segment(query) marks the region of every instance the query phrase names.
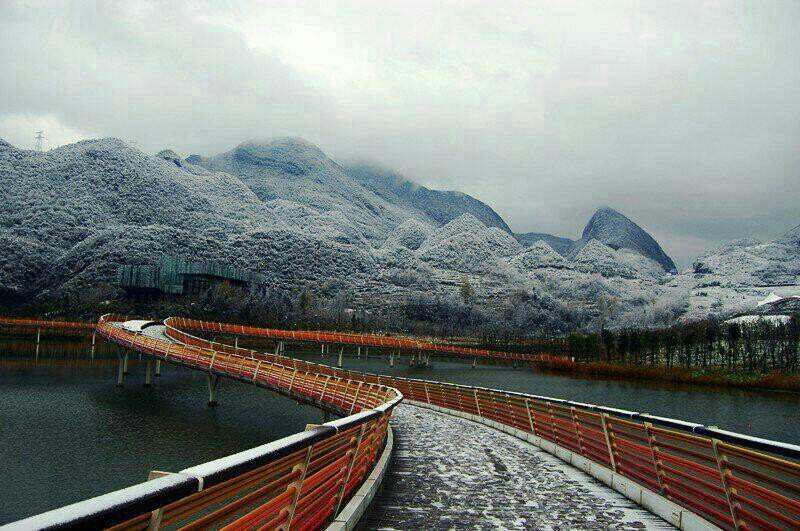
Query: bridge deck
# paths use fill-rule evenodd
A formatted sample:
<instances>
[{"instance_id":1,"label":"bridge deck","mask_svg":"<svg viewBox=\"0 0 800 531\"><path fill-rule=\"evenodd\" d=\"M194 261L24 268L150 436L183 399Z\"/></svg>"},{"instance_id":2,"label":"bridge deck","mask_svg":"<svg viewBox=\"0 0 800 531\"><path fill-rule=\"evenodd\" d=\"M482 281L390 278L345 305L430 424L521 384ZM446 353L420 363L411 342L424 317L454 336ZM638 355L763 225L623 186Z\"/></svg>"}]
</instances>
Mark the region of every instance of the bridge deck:
<instances>
[{"instance_id":1,"label":"bridge deck","mask_svg":"<svg viewBox=\"0 0 800 531\"><path fill-rule=\"evenodd\" d=\"M644 510L589 476L539 449L502 432L464 419L408 405L403 405L395 410L392 419L396 445L391 468L384 480L383 487L360 524L360 529L451 529L455 528L548 529L675 529L666 522Z\"/></svg>"}]
</instances>

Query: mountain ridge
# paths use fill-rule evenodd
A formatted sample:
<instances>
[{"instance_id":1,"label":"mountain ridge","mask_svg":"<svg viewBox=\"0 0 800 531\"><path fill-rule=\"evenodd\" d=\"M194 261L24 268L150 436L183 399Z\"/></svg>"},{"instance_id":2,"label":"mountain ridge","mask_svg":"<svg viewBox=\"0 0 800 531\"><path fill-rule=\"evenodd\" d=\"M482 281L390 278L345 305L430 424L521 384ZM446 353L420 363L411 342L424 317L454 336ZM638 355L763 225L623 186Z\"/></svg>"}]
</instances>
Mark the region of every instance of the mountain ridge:
<instances>
[{"instance_id":1,"label":"mountain ridge","mask_svg":"<svg viewBox=\"0 0 800 531\"><path fill-rule=\"evenodd\" d=\"M79 142L44 152L20 150L0 140L0 290L11 295L43 300L73 298L102 284L113 286L118 265L152 263L164 254L178 254L189 259L214 261L256 271L267 289L291 298L304 289L342 298L350 307L405 312L412 300L459 301L459 287L467 280L476 292L471 302L499 322L525 323L519 331L546 330L553 333L594 326L597 298L606 295L618 301L610 323L658 326L679 318L727 314L764 297L755 284L800 281L800 226L770 242L741 241L705 254L691 271L667 276L656 247L647 247L649 235L626 216L607 208L599 209L566 252L558 252L540 236L529 246L501 226L474 202L445 204L448 221L440 224L429 212L435 207L395 193L397 186L417 190L416 184L403 178L376 192L367 188L312 143L294 139L244 143L216 156L182 158L170 149L150 156L115 138Z\"/></svg>"}]
</instances>

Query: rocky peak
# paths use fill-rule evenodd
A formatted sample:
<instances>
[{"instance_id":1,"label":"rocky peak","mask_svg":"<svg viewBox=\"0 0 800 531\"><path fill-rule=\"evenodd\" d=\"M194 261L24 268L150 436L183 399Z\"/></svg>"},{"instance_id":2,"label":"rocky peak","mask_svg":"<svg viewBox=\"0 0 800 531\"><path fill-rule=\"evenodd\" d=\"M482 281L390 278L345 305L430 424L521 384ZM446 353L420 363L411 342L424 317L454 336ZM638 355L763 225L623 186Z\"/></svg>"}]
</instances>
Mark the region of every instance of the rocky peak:
<instances>
[{"instance_id":1,"label":"rocky peak","mask_svg":"<svg viewBox=\"0 0 800 531\"><path fill-rule=\"evenodd\" d=\"M601 207L591 218L584 229L582 235L582 241L587 242L594 239L616 250L624 248L635 251L657 262L668 272L676 272L675 264L654 239L644 230L634 222L614 209L607 207Z\"/></svg>"},{"instance_id":2,"label":"rocky peak","mask_svg":"<svg viewBox=\"0 0 800 531\"><path fill-rule=\"evenodd\" d=\"M177 167L182 167L182 161L179 155L170 149L165 149L158 153L157 157L168 161L174 163Z\"/></svg>"}]
</instances>

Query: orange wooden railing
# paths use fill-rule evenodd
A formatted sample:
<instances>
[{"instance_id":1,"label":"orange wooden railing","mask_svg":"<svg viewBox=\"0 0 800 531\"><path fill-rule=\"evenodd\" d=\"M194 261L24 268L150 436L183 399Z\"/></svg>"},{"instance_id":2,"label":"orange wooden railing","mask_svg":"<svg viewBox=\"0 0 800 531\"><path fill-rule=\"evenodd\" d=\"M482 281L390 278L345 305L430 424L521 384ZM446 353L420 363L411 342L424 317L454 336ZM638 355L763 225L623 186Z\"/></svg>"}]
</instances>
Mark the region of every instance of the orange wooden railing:
<instances>
[{"instance_id":1,"label":"orange wooden railing","mask_svg":"<svg viewBox=\"0 0 800 531\"><path fill-rule=\"evenodd\" d=\"M60 330L79 330L84 329L91 330L95 328L95 323L85 322L77 322L50 320L24 319L18 318L0 317L0 326L18 327L27 328L36 328Z\"/></svg>"},{"instance_id":2,"label":"orange wooden railing","mask_svg":"<svg viewBox=\"0 0 800 531\"><path fill-rule=\"evenodd\" d=\"M156 529L162 526L183 529L319 529L332 519L364 481L381 453L386 437L391 410L402 400L402 394L389 387L300 369L279 363L146 336L117 326L121 317L108 315L101 318L96 330L104 337L118 344L166 361L253 383L348 416L254 449L185 470L11 524L11 528L30 529L112 528L117 529Z\"/></svg>"},{"instance_id":3,"label":"orange wooden railing","mask_svg":"<svg viewBox=\"0 0 800 531\"><path fill-rule=\"evenodd\" d=\"M263 337L258 331L248 327L175 318L166 319L168 335L190 344L204 345L219 351L240 353L290 365L295 369L391 387L399 390L407 399L470 414L527 432L596 463L662 496L713 524L725 529L800 529L800 447L738 434L703 425L611 408L539 396L438 382L400 378L338 369L306 361L251 351L201 339L186 333L182 329Z\"/></svg>"},{"instance_id":4,"label":"orange wooden railing","mask_svg":"<svg viewBox=\"0 0 800 531\"><path fill-rule=\"evenodd\" d=\"M197 331L227 333L245 336L267 338L276 340L379 347L381 348L431 352L458 357L485 358L524 361L539 361L553 357L546 354L534 354L494 351L412 338L337 332L271 329L181 318L182 329Z\"/></svg>"},{"instance_id":5,"label":"orange wooden railing","mask_svg":"<svg viewBox=\"0 0 800 531\"><path fill-rule=\"evenodd\" d=\"M269 337L250 327L170 318L165 321L167 334L175 344L119 329L113 318L102 320L97 330L110 340L166 360L255 383L351 416L274 443L146 483L145 493L135 493L129 504L106 506L97 518L97 501L88 500L94 510L92 523L121 524L119 528L146 528L158 514L163 525L193 529L212 527L231 529L287 527L310 529L322 528L363 479L380 450L392 408L403 396L412 401L465 413L528 433L605 468L669 500L709 522L724 529L800 529L800 447L729 432L712 427L623 410L520 393L349 371L210 341L189 334L186 330ZM66 514L84 514L72 508ZM320 341L334 341L322 335Z\"/></svg>"}]
</instances>

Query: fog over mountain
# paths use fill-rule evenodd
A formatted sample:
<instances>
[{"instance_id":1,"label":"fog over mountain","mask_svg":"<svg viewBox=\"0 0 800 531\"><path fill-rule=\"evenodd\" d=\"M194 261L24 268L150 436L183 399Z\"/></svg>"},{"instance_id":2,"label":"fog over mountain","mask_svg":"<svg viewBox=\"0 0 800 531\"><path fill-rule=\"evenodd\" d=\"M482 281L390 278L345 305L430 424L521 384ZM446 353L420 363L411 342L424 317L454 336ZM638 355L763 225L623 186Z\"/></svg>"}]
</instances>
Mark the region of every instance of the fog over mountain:
<instances>
[{"instance_id":1,"label":"fog over mountain","mask_svg":"<svg viewBox=\"0 0 800 531\"><path fill-rule=\"evenodd\" d=\"M800 108L797 104L800 3L792 0L757 2L683 0L598 3L569 2L481 3L378 2L347 6L339 3L215 2L52 2L12 0L0 3L0 67L8 74L0 77L0 136L22 148L34 148L36 131L44 130L47 149L90 138L117 137L153 155L167 146L181 154L222 154L246 139L291 136L308 139L336 161L369 160L395 171L430 191L455 190L489 204L516 233L536 232L576 239L599 205L609 205L645 228L682 270L708 249L737 238L775 239L797 222L796 198L800 192ZM442 213L453 198L435 194L428 203L442 202Z\"/></svg>"},{"instance_id":2,"label":"fog over mountain","mask_svg":"<svg viewBox=\"0 0 800 531\"><path fill-rule=\"evenodd\" d=\"M491 206L460 192L435 192L416 185L395 172L340 165L314 144L299 138L282 138L266 141L248 141L220 154L183 157L169 148L152 157L116 138L84 141L43 152L20 149L0 140L0 293L11 299L48 301L77 296L100 285L114 286L119 265L154 264L164 253L223 263L257 272L260 286L294 300L302 289L324 297L341 297L350 308L384 312L406 311L417 301L441 301L456 305L465 281L475 289L471 304L530 333L560 333L596 325L600 297L614 300L614 314L606 317L612 325L664 325L679 319L729 315L751 306L775 285L800 283L800 228L769 242L739 241L706 254L686 271L676 276L673 263L649 233L621 213L603 206L588 221L581 237L562 249L554 249L544 236L533 240L514 234Z\"/></svg>"}]
</instances>

